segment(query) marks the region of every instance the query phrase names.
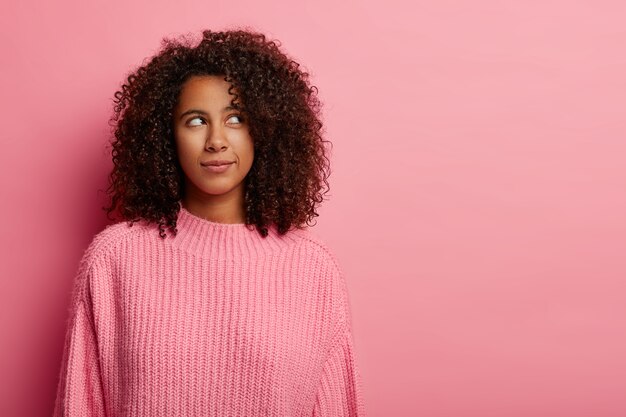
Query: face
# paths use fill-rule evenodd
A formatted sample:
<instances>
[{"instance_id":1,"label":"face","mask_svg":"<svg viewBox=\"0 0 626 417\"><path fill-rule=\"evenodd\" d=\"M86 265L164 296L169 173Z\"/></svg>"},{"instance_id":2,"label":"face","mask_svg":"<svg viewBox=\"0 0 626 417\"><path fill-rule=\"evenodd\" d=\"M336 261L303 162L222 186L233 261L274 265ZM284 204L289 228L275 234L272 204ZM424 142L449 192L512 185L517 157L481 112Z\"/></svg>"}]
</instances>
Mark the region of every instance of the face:
<instances>
[{"instance_id":1,"label":"face","mask_svg":"<svg viewBox=\"0 0 626 417\"><path fill-rule=\"evenodd\" d=\"M250 169L254 158L253 140L250 135L247 120L243 119L241 113L231 107L231 101L235 97L227 92L231 84L225 81L223 76L193 76L187 80L183 86L176 106L173 113L173 122L176 145L180 164L185 175L185 197L194 196L203 200L222 197L239 204L243 204L244 192L244 180ZM220 160L231 163L218 167L212 167L207 163Z\"/></svg>"}]
</instances>

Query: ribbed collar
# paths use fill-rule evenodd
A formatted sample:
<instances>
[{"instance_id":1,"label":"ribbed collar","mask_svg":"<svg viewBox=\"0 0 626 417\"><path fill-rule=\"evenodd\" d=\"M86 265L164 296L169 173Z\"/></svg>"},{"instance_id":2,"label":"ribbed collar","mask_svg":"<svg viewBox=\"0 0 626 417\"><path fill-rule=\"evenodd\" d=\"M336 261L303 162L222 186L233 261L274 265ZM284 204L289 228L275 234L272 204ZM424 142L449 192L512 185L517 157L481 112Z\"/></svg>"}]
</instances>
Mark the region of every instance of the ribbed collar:
<instances>
[{"instance_id":1,"label":"ribbed collar","mask_svg":"<svg viewBox=\"0 0 626 417\"><path fill-rule=\"evenodd\" d=\"M279 236L274 225L268 227L269 234L264 239L254 227L241 223L228 224L211 221L193 214L183 207L181 202L177 222L177 236L172 236L169 232L166 241L170 239L171 244L197 256L220 259L239 259L243 257L257 257L279 252L287 245L292 245L300 239L298 235L304 231L299 230L291 231L284 235Z\"/></svg>"}]
</instances>

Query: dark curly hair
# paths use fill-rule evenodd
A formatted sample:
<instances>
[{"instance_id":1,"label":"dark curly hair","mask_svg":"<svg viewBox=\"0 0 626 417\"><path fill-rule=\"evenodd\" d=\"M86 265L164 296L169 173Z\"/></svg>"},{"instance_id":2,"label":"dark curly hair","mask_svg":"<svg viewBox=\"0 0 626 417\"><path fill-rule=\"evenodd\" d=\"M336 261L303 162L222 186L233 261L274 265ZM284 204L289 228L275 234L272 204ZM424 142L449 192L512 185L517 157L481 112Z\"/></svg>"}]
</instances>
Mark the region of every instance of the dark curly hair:
<instances>
[{"instance_id":1,"label":"dark curly hair","mask_svg":"<svg viewBox=\"0 0 626 417\"><path fill-rule=\"evenodd\" d=\"M110 213L117 209L122 218L132 224L141 220L158 224L159 234L164 239L166 226L175 236L179 204L184 192L184 177L177 155L172 122L172 114L184 82L193 75L220 75L231 84L229 92L237 90L231 105L246 115L254 143L254 158L252 166L245 179L245 224L256 228L263 238L268 235L268 225L274 224L281 235L293 228L302 228L318 215L316 209L329 189L328 179L330 172L328 157L320 119L321 103L317 95L318 89L309 83L309 73L280 49L280 42L248 28L223 31L202 30L202 39L195 47L186 35L176 39L163 38L159 52L146 63L128 75L126 81L114 95L114 112L109 122L114 137L111 141L113 168L109 175L109 185L106 191L110 198L110 205L104 207L110 220ZM244 103L235 102L239 96Z\"/></svg>"}]
</instances>

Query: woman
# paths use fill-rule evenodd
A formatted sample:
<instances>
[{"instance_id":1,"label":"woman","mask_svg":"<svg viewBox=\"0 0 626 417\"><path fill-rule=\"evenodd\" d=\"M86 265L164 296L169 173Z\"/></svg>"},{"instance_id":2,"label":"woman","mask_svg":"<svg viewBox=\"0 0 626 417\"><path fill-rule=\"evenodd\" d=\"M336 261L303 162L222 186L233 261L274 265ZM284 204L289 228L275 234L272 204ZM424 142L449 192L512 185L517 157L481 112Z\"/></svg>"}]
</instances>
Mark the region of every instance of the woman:
<instances>
[{"instance_id":1,"label":"woman","mask_svg":"<svg viewBox=\"0 0 626 417\"><path fill-rule=\"evenodd\" d=\"M305 226L315 217L327 185L328 163L321 131L319 100L306 72L262 34L250 30L205 31L197 46L186 40L164 40L160 52L130 75L115 96L113 164L108 191L111 198L107 213L118 210L122 218L96 235L81 259L74 287L54 416L364 416L359 373L354 356L349 297L342 270L329 248Z\"/></svg>"}]
</instances>

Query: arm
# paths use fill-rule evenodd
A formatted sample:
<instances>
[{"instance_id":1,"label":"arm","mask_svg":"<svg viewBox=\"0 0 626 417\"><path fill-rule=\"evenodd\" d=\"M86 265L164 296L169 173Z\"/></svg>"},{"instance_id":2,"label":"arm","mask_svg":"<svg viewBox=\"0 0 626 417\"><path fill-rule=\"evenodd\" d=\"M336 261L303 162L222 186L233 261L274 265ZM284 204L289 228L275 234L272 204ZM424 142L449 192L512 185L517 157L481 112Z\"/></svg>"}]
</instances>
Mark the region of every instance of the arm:
<instances>
[{"instance_id":1,"label":"arm","mask_svg":"<svg viewBox=\"0 0 626 417\"><path fill-rule=\"evenodd\" d=\"M318 384L316 401L314 406L313 417L365 417L365 406L362 394L361 376L355 355L352 322L351 301L343 270L332 252L328 252L331 256L330 271L332 286L336 326L328 354L324 363L320 380Z\"/></svg>"},{"instance_id":2,"label":"arm","mask_svg":"<svg viewBox=\"0 0 626 417\"><path fill-rule=\"evenodd\" d=\"M106 417L102 387L97 338L95 330L88 287L89 281L88 274L79 273L75 285L70 316L65 338L63 357L56 397L53 417L76 417L80 416L99 417Z\"/></svg>"},{"instance_id":3,"label":"arm","mask_svg":"<svg viewBox=\"0 0 626 417\"><path fill-rule=\"evenodd\" d=\"M329 416L338 417L365 417L365 410L361 392L361 380L357 364L355 359L352 333L350 327L345 327L336 340L324 365L321 380L318 387L316 400L313 415L315 417Z\"/></svg>"}]
</instances>

